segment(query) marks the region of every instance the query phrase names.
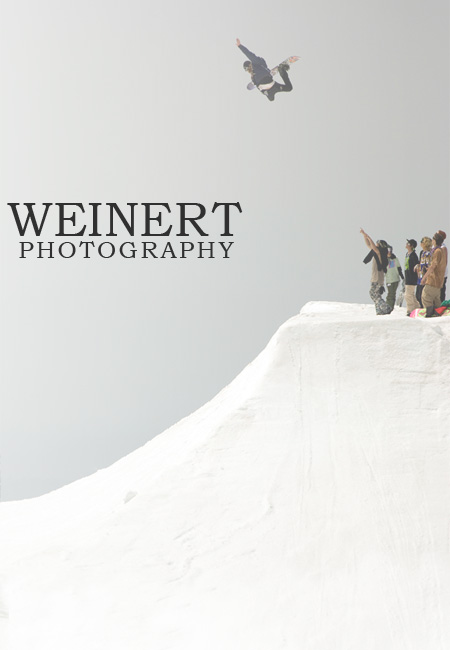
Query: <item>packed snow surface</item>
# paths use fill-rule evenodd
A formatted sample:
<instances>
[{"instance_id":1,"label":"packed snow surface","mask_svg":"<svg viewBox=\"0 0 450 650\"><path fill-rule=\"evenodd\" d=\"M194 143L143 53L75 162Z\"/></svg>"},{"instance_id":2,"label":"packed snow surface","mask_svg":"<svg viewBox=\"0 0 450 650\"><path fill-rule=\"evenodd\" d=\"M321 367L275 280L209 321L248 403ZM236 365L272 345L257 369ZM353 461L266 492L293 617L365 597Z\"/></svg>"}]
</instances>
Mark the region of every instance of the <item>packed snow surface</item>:
<instances>
[{"instance_id":1,"label":"packed snow surface","mask_svg":"<svg viewBox=\"0 0 450 650\"><path fill-rule=\"evenodd\" d=\"M2 650L366 650L448 650L450 646L450 318L409 319L401 309L388 316L375 316L373 306L308 302L299 315L285 322L256 360L208 404L111 467L40 498L0 505L0 646Z\"/></svg>"}]
</instances>

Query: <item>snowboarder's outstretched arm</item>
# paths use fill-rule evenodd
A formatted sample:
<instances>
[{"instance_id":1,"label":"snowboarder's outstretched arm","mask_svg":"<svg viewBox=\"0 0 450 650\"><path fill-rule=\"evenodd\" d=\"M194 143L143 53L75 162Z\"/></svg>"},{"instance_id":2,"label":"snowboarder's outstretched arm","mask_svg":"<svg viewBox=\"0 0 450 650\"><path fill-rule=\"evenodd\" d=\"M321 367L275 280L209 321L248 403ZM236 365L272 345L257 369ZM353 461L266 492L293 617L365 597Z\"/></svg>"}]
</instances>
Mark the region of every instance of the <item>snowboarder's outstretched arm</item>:
<instances>
[{"instance_id":1,"label":"snowboarder's outstretched arm","mask_svg":"<svg viewBox=\"0 0 450 650\"><path fill-rule=\"evenodd\" d=\"M267 68L267 65L264 59L261 57L256 56L255 54L248 50L245 46L241 44L240 40L237 37L236 42L236 43L240 50L246 55L253 65L261 65Z\"/></svg>"}]
</instances>

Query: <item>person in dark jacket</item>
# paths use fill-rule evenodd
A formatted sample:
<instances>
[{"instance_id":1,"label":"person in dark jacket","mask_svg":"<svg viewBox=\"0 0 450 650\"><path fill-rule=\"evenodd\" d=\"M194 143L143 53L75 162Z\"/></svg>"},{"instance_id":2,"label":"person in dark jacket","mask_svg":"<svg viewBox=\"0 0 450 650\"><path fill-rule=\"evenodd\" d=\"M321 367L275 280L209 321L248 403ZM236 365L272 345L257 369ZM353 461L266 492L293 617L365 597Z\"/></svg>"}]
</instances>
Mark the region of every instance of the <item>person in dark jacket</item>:
<instances>
[{"instance_id":1,"label":"person in dark jacket","mask_svg":"<svg viewBox=\"0 0 450 650\"><path fill-rule=\"evenodd\" d=\"M289 65L286 64L278 66L278 72L283 80L284 84L275 81L272 76L266 62L262 57L258 57L241 44L240 40L236 38L236 43L240 50L247 56L249 60L245 61L243 65L245 70L251 74L252 81L255 85L270 101L274 101L275 95L279 92L290 92L293 88L292 84L288 76Z\"/></svg>"},{"instance_id":2,"label":"person in dark jacket","mask_svg":"<svg viewBox=\"0 0 450 650\"><path fill-rule=\"evenodd\" d=\"M418 280L417 273L414 268L419 264L419 260L415 250L417 246L417 241L413 239L406 239L406 246L407 252L406 254L404 267L405 273L405 295L407 314L408 315L415 309L420 308L420 304L416 298L415 293Z\"/></svg>"}]
</instances>

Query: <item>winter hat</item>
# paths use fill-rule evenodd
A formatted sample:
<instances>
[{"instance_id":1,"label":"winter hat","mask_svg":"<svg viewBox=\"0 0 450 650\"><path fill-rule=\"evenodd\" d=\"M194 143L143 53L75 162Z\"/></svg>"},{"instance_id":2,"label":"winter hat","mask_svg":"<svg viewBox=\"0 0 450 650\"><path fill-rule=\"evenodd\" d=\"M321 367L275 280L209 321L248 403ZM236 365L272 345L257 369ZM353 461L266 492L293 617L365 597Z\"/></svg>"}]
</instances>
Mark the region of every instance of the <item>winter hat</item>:
<instances>
[{"instance_id":1,"label":"winter hat","mask_svg":"<svg viewBox=\"0 0 450 650\"><path fill-rule=\"evenodd\" d=\"M417 246L417 241L414 239L406 239L407 243L411 245L414 250Z\"/></svg>"},{"instance_id":2,"label":"winter hat","mask_svg":"<svg viewBox=\"0 0 450 650\"><path fill-rule=\"evenodd\" d=\"M446 238L446 233L443 231L442 230L438 230L437 233L441 235L444 241Z\"/></svg>"}]
</instances>

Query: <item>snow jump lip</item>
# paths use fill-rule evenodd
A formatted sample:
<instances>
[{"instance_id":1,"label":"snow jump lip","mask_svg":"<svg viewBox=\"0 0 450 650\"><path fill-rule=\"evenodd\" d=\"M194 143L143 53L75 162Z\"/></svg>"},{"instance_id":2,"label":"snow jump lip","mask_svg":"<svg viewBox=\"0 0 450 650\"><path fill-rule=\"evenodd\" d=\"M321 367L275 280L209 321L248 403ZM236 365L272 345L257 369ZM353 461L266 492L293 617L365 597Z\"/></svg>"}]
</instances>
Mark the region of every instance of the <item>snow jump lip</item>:
<instances>
[{"instance_id":1,"label":"snow jump lip","mask_svg":"<svg viewBox=\"0 0 450 650\"><path fill-rule=\"evenodd\" d=\"M450 622L436 614L449 608L450 568L448 533L450 526L450 439L447 432L450 419L450 319L408 320L402 310L380 319L371 305L312 302L280 327L261 354L210 402L113 466L47 495L24 502L0 504L0 577L6 588L3 600L3 626L16 650L56 650L81 647L123 650L123 638L133 650L257 648L261 650L307 647L324 650L335 647L362 650L370 637L373 648L423 650L450 645Z\"/></svg>"}]
</instances>

